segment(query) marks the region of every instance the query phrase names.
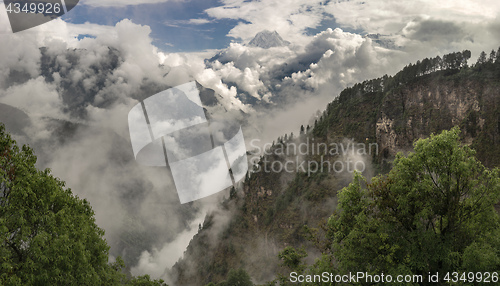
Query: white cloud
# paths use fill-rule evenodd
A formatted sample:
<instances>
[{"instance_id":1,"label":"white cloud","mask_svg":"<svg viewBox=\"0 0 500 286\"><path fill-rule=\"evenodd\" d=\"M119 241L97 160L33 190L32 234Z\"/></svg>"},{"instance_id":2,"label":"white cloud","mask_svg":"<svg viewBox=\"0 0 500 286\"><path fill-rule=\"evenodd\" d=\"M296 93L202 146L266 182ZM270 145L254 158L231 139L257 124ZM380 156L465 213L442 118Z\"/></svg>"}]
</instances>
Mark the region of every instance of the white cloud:
<instances>
[{"instance_id":1,"label":"white cloud","mask_svg":"<svg viewBox=\"0 0 500 286\"><path fill-rule=\"evenodd\" d=\"M196 25L200 25L204 24L211 23L211 21L207 19L202 18L198 18L196 19L191 19L187 22L190 24Z\"/></svg>"},{"instance_id":2,"label":"white cloud","mask_svg":"<svg viewBox=\"0 0 500 286\"><path fill-rule=\"evenodd\" d=\"M203 18L195 18L197 19L181 20L175 20L171 19L164 22L165 25L170 27L185 28L191 28L191 26L195 26L202 25L210 23L214 22L213 21Z\"/></svg>"},{"instance_id":3,"label":"white cloud","mask_svg":"<svg viewBox=\"0 0 500 286\"><path fill-rule=\"evenodd\" d=\"M124 218L133 207L133 213L142 224L146 223L145 230L151 233L160 233L158 245L162 245L176 236L190 219L185 212L180 216L178 197L172 182L165 175L164 171L139 169L130 159L130 148L126 113L138 102L134 99L169 84L178 85L180 81L192 79L192 70L203 70L202 58L161 53L151 44L150 27L133 24L130 20L124 20L113 26L103 26L91 24L73 25L58 19L27 31L14 34L8 30L0 34L0 102L22 109L32 118L32 125L22 130L29 138L26 143L36 147L40 167L50 167L57 177L63 178L76 194L90 201L96 213L97 223L106 230L106 237L115 255L124 255L117 252L121 234L128 228L123 228ZM87 38L79 41L76 37L80 33L95 34L97 38ZM8 20L0 7L0 23L8 25ZM82 109L87 116L81 118L71 112ZM137 196L124 207L124 196ZM42 67L42 52L47 62L50 67ZM171 73L165 77L170 68L184 71ZM161 68L160 60L167 66ZM196 206L189 211L196 213ZM165 208L165 204L174 206Z\"/></svg>"},{"instance_id":4,"label":"white cloud","mask_svg":"<svg viewBox=\"0 0 500 286\"><path fill-rule=\"evenodd\" d=\"M446 53L465 46L475 53L480 51L479 45L490 47L493 43L490 35L490 40L482 36L488 33L488 23L495 23L500 15L500 2L493 0L480 1L476 0L448 0L440 1L426 0L406 1L394 0L344 1L336 0L327 2L303 0L283 1L275 0L263 1L223 0L221 6L210 8L205 11L209 16L218 19L225 19L242 20L229 32L228 36L248 41L258 32L267 29L276 30L286 40L303 45L307 44L310 40L305 34L308 29L318 27L322 21L333 17L339 28L351 28L358 29L366 33L379 33L388 40L412 52L417 52L417 57L410 56L409 61L421 57L431 56L437 53ZM422 49L421 40L412 37L417 34L407 33L413 23L424 30L433 26L425 21L431 21L442 34L434 34L434 42L426 44L428 53L416 51ZM451 29L453 25L460 27L461 31L452 29L445 31L447 27Z\"/></svg>"},{"instance_id":5,"label":"white cloud","mask_svg":"<svg viewBox=\"0 0 500 286\"><path fill-rule=\"evenodd\" d=\"M44 78L40 76L25 83L24 85L14 86L4 91L0 91L0 100L1 102L18 108L34 116L43 116L47 114L60 115L59 111L62 106L60 98L56 90L56 86L51 84L46 83Z\"/></svg>"},{"instance_id":6,"label":"white cloud","mask_svg":"<svg viewBox=\"0 0 500 286\"><path fill-rule=\"evenodd\" d=\"M410 1L388 0L373 0L369 1L332 1L325 7L325 11L333 15L336 21L344 27L349 27L362 30L371 33L376 33L387 34L399 32L407 23L415 18L422 17L428 17L443 21L447 21L477 23L486 21L495 18L500 11L500 2L493 0L482 1L470 0L446 0L442 1L422 0Z\"/></svg>"},{"instance_id":7,"label":"white cloud","mask_svg":"<svg viewBox=\"0 0 500 286\"><path fill-rule=\"evenodd\" d=\"M198 231L198 225L203 223L204 215L193 221L189 229L187 229L178 235L175 240L164 244L161 249L154 248L152 252L146 251L142 252L138 265L131 268L131 272L134 276L147 274L153 277L163 277L165 270L171 268L184 253L185 250L193 237Z\"/></svg>"},{"instance_id":8,"label":"white cloud","mask_svg":"<svg viewBox=\"0 0 500 286\"><path fill-rule=\"evenodd\" d=\"M232 86L230 87L222 82L221 78L211 69L205 69L200 73L196 75L196 80L205 87L213 89L217 93L221 96L220 102L226 109L231 110L242 110L246 112L251 110L251 107L244 105L237 97L238 93L236 87Z\"/></svg>"}]
</instances>

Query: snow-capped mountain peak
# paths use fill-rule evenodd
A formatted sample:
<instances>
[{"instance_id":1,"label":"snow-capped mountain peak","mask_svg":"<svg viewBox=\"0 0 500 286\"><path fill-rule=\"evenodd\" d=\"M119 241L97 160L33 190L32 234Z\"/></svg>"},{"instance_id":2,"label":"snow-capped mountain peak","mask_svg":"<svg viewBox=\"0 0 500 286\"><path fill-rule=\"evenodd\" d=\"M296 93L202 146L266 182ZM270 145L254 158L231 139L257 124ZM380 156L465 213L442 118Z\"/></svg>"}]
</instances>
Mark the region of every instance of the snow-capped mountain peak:
<instances>
[{"instance_id":1,"label":"snow-capped mountain peak","mask_svg":"<svg viewBox=\"0 0 500 286\"><path fill-rule=\"evenodd\" d=\"M283 38L275 31L264 30L256 34L256 36L250 41L248 45L251 46L258 47L266 49L273 47L275 47L286 46L290 44L288 41L283 40Z\"/></svg>"}]
</instances>

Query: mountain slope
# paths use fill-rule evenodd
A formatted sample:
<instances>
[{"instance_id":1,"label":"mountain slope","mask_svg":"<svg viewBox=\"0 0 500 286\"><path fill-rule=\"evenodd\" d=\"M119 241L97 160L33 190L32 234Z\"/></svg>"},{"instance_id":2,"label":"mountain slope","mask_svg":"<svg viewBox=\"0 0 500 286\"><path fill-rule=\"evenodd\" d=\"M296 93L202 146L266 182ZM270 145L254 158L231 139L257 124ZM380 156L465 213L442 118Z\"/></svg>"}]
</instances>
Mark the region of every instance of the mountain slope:
<instances>
[{"instance_id":1,"label":"mountain slope","mask_svg":"<svg viewBox=\"0 0 500 286\"><path fill-rule=\"evenodd\" d=\"M392 160L397 152L411 150L414 141L457 125L461 128L464 143L471 144L478 152L477 156L488 167L498 166L500 159L500 87L497 82L500 77L500 63L486 63L470 68L438 71L413 78L403 85L395 87L388 91L382 89L364 92L372 83L383 81L383 78L365 82L345 91L333 102L328 107L314 132L318 136L324 136L331 129L339 135L352 137L359 142L367 137L379 145L380 151L377 161L383 163Z\"/></svg>"},{"instance_id":2,"label":"mountain slope","mask_svg":"<svg viewBox=\"0 0 500 286\"><path fill-rule=\"evenodd\" d=\"M249 42L248 46L259 47L265 49L276 47L286 46L290 44L288 41L283 40L281 36L275 31L264 30L256 34L256 36Z\"/></svg>"},{"instance_id":3,"label":"mountain slope","mask_svg":"<svg viewBox=\"0 0 500 286\"><path fill-rule=\"evenodd\" d=\"M272 164L268 163L290 159L273 152L290 143L317 142L346 142L342 137L353 138L355 142L376 143L379 148L371 157L375 173L389 171L395 153L411 151L413 141L458 125L462 131L463 142L477 149L477 158L489 167L500 166L500 65L500 61L480 63L468 68L466 60L471 56L465 51L454 55L453 61L448 54L442 59L438 56L436 63L425 66L434 59L428 59L407 67L393 77L386 76L358 84L345 90L331 103L310 132L296 137L281 138L259 162L260 169ZM352 173L316 172L308 174L301 172L281 172L259 172L246 179L240 192L233 191L230 198L222 204L222 208L234 211L230 221L225 227L212 227L217 221L217 214L208 216L203 226L191 242L184 256L173 268L172 274L177 280L177 285L203 285L210 282L222 281L230 269L244 268L257 284L273 279L280 272L278 252L288 246L305 247L309 254L309 263L320 254L315 250L321 247L321 242L312 243L306 239L308 232L304 229L322 231L321 226L336 208L336 193L352 180ZM307 154L300 160L324 160L317 154ZM329 160L339 159L339 155L324 155ZM372 171L368 161L365 173Z\"/></svg>"}]
</instances>

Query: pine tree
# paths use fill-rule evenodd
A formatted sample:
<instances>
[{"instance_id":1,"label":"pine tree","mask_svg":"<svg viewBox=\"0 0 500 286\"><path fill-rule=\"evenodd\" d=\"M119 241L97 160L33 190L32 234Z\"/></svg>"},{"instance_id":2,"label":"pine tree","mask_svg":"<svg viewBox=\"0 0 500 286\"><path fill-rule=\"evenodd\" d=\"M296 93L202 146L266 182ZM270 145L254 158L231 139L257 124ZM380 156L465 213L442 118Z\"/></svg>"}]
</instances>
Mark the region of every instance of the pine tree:
<instances>
[{"instance_id":1,"label":"pine tree","mask_svg":"<svg viewBox=\"0 0 500 286\"><path fill-rule=\"evenodd\" d=\"M488 62L493 63L495 61L496 57L496 53L493 49L490 54L490 56Z\"/></svg>"},{"instance_id":2,"label":"pine tree","mask_svg":"<svg viewBox=\"0 0 500 286\"><path fill-rule=\"evenodd\" d=\"M463 68L467 68L468 66L468 61L471 57L471 51L469 50L464 50L462 53L462 61L461 65Z\"/></svg>"},{"instance_id":3,"label":"pine tree","mask_svg":"<svg viewBox=\"0 0 500 286\"><path fill-rule=\"evenodd\" d=\"M443 70L444 66L443 65L443 61L441 57L440 56L436 56L438 57L434 58L434 65L436 70Z\"/></svg>"},{"instance_id":4,"label":"pine tree","mask_svg":"<svg viewBox=\"0 0 500 286\"><path fill-rule=\"evenodd\" d=\"M482 51L477 61L476 65L480 65L486 63L487 59L486 58L487 56L485 52L483 51Z\"/></svg>"}]
</instances>

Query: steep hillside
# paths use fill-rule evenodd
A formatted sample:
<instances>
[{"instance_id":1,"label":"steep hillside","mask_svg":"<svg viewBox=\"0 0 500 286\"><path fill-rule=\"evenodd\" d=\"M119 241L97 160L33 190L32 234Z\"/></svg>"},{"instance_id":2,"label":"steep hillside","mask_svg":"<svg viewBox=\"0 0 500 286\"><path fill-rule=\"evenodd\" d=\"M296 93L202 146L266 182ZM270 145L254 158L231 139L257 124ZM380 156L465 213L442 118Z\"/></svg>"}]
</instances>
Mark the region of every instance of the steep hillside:
<instances>
[{"instance_id":1,"label":"steep hillside","mask_svg":"<svg viewBox=\"0 0 500 286\"><path fill-rule=\"evenodd\" d=\"M386 159L391 159L398 151L408 151L415 140L457 125L461 127L464 135L464 142L471 144L478 152L478 158L487 166L496 166L500 160L500 139L498 135L500 131L500 85L498 81L500 74L499 64L485 64L485 66L452 71L440 71L418 77L406 84L386 92L360 92L353 96L341 96L330 105L314 131L316 135L321 136L329 132L334 132L340 135L353 136L358 142L366 137L377 142L382 152L378 158L380 162ZM362 90L364 86L360 85L353 88Z\"/></svg>"},{"instance_id":2,"label":"steep hillside","mask_svg":"<svg viewBox=\"0 0 500 286\"><path fill-rule=\"evenodd\" d=\"M361 152L328 152L333 145L342 146L361 142L366 146L377 146L376 152L366 154L362 160L366 167L361 170L366 176L389 171L396 152L409 152L415 140L458 125L462 131L462 141L476 149L478 159L489 167L500 166L500 57L480 61L471 68L467 64L471 52L465 51L422 61L407 67L394 76L386 76L358 84L343 91L327 108L310 132L302 130L299 136L286 135L273 145L254 168L254 173L246 179L240 191L233 190L229 199L223 203L221 208L232 212L231 221L223 226L219 214L209 215L182 258L174 267L172 273L177 279L177 285L202 285L223 280L231 269L245 268L255 283L263 283L272 279L280 272L280 263L277 254L287 246L303 247L307 249L311 260L320 255L316 249L322 249L320 241L312 242L306 239L312 228L322 229L321 225L335 210L337 202L336 193L352 180L352 170L335 171L329 170L302 170L296 167L305 161L307 166L315 166L309 162L347 162ZM287 150L304 142L317 144L326 143L328 147L303 154ZM292 172L281 170L266 172L266 168L272 170L273 162L285 163L292 158L298 158Z\"/></svg>"}]
</instances>

